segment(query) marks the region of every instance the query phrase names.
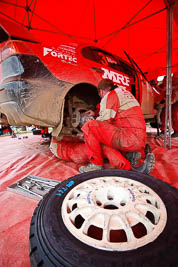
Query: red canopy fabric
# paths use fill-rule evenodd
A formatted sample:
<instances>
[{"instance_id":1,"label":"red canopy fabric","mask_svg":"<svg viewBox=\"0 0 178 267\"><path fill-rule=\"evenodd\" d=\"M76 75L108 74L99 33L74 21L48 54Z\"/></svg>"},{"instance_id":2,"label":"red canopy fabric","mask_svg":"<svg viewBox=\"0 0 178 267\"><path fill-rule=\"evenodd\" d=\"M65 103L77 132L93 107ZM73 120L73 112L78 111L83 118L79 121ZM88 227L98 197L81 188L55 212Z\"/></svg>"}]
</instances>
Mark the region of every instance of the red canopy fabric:
<instances>
[{"instance_id":1,"label":"red canopy fabric","mask_svg":"<svg viewBox=\"0 0 178 267\"><path fill-rule=\"evenodd\" d=\"M133 1L129 0L122 1L114 0L107 1L97 0L89 1L87 0L69 1L48 0L44 1L40 0L0 0L0 18L5 17L15 22L22 24L26 27L42 42L58 43L60 38L74 42L78 41L84 43L92 43L124 58L123 50L130 54L144 72L148 72L148 79L154 78L158 75L166 75L166 40L167 36L166 13L166 5L175 3L173 13L173 48L172 52L173 56L172 68L173 72L178 71L176 48L178 43L178 38L176 38L176 34L178 22L177 16L178 4L176 0L137 0Z\"/></svg>"}]
</instances>

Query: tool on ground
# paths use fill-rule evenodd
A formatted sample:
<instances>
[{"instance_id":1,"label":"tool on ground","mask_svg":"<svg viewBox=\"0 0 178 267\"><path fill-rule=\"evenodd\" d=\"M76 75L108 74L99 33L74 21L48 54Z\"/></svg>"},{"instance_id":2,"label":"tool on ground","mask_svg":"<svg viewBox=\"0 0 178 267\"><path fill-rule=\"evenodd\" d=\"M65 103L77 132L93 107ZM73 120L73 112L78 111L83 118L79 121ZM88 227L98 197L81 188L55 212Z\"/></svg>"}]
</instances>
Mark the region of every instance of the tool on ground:
<instances>
[{"instance_id":1,"label":"tool on ground","mask_svg":"<svg viewBox=\"0 0 178 267\"><path fill-rule=\"evenodd\" d=\"M46 194L58 184L61 182L59 181L45 178L37 176L29 175L27 176L13 184L8 187L7 190L13 192L20 194L24 196L36 199L42 199L44 196Z\"/></svg>"}]
</instances>

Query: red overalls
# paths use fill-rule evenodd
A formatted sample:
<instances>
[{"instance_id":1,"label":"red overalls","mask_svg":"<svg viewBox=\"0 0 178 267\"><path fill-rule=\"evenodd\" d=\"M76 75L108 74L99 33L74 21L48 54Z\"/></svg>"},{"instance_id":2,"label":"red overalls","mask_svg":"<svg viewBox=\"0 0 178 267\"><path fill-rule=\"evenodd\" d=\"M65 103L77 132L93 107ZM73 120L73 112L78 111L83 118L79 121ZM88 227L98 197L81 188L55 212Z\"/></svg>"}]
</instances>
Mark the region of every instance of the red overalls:
<instances>
[{"instance_id":1,"label":"red overalls","mask_svg":"<svg viewBox=\"0 0 178 267\"><path fill-rule=\"evenodd\" d=\"M103 148L102 144L106 145L111 152L114 156L113 161L115 161L115 166L120 169L130 169L130 162L118 151L125 152L130 152L139 151L143 150L145 146L146 136L146 127L143 115L139 104L132 94L125 89L121 88L117 88L109 92L102 98L100 105L100 110L99 117L96 118L96 120L88 121L82 128L83 133L84 131L85 143L88 157L91 162L97 165L103 165L103 160L102 153Z\"/></svg>"}]
</instances>

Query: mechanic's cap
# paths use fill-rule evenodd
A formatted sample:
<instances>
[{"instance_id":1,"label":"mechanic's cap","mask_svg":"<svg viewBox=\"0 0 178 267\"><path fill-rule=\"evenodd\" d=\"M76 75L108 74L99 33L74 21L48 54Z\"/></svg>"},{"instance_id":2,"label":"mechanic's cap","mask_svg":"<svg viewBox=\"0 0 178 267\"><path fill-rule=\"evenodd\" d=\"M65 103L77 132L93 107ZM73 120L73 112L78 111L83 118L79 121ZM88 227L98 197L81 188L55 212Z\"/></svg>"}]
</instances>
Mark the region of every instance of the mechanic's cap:
<instances>
[{"instance_id":1,"label":"mechanic's cap","mask_svg":"<svg viewBox=\"0 0 178 267\"><path fill-rule=\"evenodd\" d=\"M109 79L103 79L99 82L98 87L98 91L99 89L106 90L111 89L114 85L113 81Z\"/></svg>"}]
</instances>

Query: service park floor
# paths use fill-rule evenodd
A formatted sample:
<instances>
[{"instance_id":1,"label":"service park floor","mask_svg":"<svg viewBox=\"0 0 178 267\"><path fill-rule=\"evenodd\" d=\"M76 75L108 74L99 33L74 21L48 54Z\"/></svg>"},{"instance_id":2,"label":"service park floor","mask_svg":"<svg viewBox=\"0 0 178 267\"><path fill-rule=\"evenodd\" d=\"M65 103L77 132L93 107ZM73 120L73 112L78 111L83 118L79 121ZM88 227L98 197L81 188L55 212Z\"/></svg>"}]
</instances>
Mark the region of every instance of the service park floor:
<instances>
[{"instance_id":1,"label":"service park floor","mask_svg":"<svg viewBox=\"0 0 178 267\"><path fill-rule=\"evenodd\" d=\"M29 174L61 181L74 175L78 174L78 165L72 162L65 162L56 158L49 150L49 145L39 136L29 134L27 135L18 135L18 137L22 139L14 138L14 139L9 136L0 137L0 267L25 267L30 266L29 259L29 229L31 217L38 202L37 200L31 199L15 193L7 191L7 187L17 181ZM159 139L160 140L154 138L153 133L149 134L147 140L155 154L156 160L155 170L150 174L165 181L178 188L178 138L172 139L172 149L170 150L163 148L163 138ZM28 138L23 138L24 136L28 136Z\"/></svg>"}]
</instances>

